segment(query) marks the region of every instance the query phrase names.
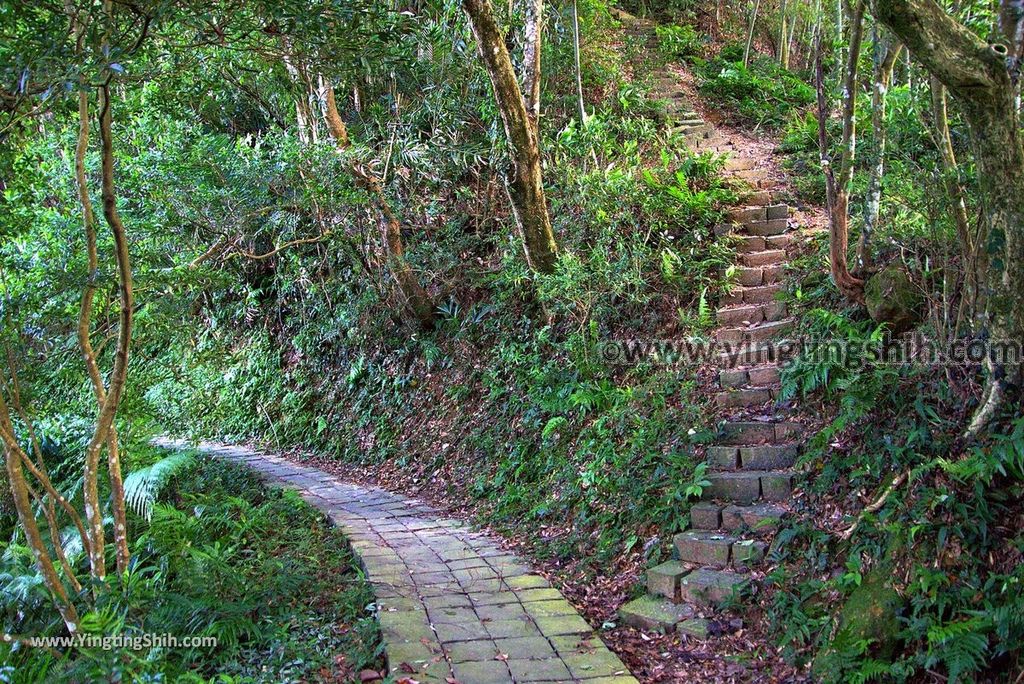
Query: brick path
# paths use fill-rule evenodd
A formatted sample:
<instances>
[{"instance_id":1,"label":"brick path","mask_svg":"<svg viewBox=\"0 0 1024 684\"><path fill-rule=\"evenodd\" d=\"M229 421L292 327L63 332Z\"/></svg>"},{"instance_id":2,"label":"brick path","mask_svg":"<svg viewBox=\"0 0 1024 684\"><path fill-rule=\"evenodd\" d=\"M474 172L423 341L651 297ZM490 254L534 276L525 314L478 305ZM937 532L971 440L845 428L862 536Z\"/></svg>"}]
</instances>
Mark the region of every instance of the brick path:
<instances>
[{"instance_id":1,"label":"brick path","mask_svg":"<svg viewBox=\"0 0 1024 684\"><path fill-rule=\"evenodd\" d=\"M399 680L404 677L423 683L492 684L518 682L586 682L590 684L636 684L636 679L555 588L520 559L503 550L490 538L467 528L462 522L444 517L428 505L384 490L341 481L318 469L296 464L278 456L239 447L201 444L199 451L249 465L271 483L295 489L308 501L322 511L345 533L361 562L374 589L389 670ZM184 447L185 443L164 441L163 446Z\"/></svg>"}]
</instances>

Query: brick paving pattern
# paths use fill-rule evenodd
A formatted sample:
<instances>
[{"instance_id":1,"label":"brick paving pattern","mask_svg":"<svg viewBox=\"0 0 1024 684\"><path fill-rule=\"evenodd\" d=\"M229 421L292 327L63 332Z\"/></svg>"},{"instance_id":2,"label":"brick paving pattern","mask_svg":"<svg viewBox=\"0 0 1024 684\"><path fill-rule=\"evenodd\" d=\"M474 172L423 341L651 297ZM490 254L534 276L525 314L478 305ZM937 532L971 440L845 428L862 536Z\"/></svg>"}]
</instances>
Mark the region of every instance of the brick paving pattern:
<instances>
[{"instance_id":1,"label":"brick paving pattern","mask_svg":"<svg viewBox=\"0 0 1024 684\"><path fill-rule=\"evenodd\" d=\"M586 682L590 684L636 684L636 680L563 596L519 558L499 548L493 540L419 501L383 490L342 481L318 469L297 464L278 456L233 446L201 444L199 451L248 465L273 484L297 490L304 499L322 511L345 533L362 564L377 598L378 615L390 673L400 681L403 677L423 683L502 684L517 682ZM163 442L164 446L189 446L179 442Z\"/></svg>"}]
</instances>

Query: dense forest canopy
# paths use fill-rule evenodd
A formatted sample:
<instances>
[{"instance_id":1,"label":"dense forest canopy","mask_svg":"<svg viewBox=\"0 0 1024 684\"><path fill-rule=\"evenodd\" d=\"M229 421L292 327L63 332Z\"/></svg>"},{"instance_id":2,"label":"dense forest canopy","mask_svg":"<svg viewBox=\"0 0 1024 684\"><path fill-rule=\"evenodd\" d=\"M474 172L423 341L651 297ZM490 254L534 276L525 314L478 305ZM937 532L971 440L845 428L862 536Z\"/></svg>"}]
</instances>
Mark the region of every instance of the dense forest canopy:
<instances>
[{"instance_id":1,"label":"dense forest canopy","mask_svg":"<svg viewBox=\"0 0 1024 684\"><path fill-rule=\"evenodd\" d=\"M1024 2L907 0L622 1L360 0L0 0L0 439L5 457L0 512L3 681L345 681L384 659L369 590L344 539L295 496L271 493L246 471L152 444L159 435L258 444L283 452L301 450L400 492L432 497L515 540L557 580L641 681L727 681L733 658L750 667L740 680L1017 681L1024 666L1024 427L1020 399L1024 329L1024 149L1021 136ZM615 611L644 592L641 572L671 557L673 535L691 529L716 483L713 457L732 420L775 423L785 411L809 433L792 465L795 492L754 576L760 587L715 608L707 673L687 675L689 642L665 634L642 646ZM912 349L977 346L985 352L958 362L889 364L797 354L761 388L745 368L732 394L712 363L674 364L659 350L629 364L612 354L637 341L748 341L774 324L794 338L863 349L902 340ZM217 650L31 648L29 636L156 633L217 636ZM735 234L754 207L763 233Z\"/></svg>"}]
</instances>

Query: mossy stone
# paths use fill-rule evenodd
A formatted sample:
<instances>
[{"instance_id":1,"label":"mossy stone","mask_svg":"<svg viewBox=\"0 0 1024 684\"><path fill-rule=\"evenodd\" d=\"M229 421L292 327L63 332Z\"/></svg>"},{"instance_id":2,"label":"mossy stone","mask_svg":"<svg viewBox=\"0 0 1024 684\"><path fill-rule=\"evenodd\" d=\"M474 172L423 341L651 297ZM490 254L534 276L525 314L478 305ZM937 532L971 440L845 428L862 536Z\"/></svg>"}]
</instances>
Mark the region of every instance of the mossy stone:
<instances>
[{"instance_id":1,"label":"mossy stone","mask_svg":"<svg viewBox=\"0 0 1024 684\"><path fill-rule=\"evenodd\" d=\"M888 564L882 564L867 574L860 585L850 594L841 611L839 628L833 640L815 656L812 671L816 679L824 682L839 681L842 675L844 663L859 652L859 644L864 641L872 641L869 649L873 656L882 660L890 659L895 653L899 640L900 626L899 615L903 607L903 600L889 583L892 573Z\"/></svg>"},{"instance_id":2,"label":"mossy stone","mask_svg":"<svg viewBox=\"0 0 1024 684\"><path fill-rule=\"evenodd\" d=\"M872 319L879 323L888 323L893 333L900 333L909 330L921 320L923 301L920 291L914 284L905 270L896 266L888 266L868 279L865 288L865 301L868 312Z\"/></svg>"}]
</instances>

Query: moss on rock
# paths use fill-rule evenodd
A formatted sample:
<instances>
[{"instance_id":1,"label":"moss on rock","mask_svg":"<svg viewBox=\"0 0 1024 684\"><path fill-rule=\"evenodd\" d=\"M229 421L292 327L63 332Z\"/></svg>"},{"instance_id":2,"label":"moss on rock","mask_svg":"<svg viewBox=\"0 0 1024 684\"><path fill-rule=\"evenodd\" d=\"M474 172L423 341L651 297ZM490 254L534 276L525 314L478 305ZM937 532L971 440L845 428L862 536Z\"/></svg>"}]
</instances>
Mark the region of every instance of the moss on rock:
<instances>
[{"instance_id":1,"label":"moss on rock","mask_svg":"<svg viewBox=\"0 0 1024 684\"><path fill-rule=\"evenodd\" d=\"M812 668L816 680L825 682L842 681L844 665L862 653L864 642L871 642L867 649L876 657L885 661L894 655L898 644L900 628L899 615L903 607L903 600L888 582L892 576L891 567L884 563L867 574L860 585L849 596L841 611L839 628L831 642L816 655Z\"/></svg>"},{"instance_id":2,"label":"moss on rock","mask_svg":"<svg viewBox=\"0 0 1024 684\"><path fill-rule=\"evenodd\" d=\"M904 269L891 265L869 278L865 286L865 301L869 315L878 323L887 322L894 333L907 331L920 321L923 301L919 290L914 284Z\"/></svg>"}]
</instances>

